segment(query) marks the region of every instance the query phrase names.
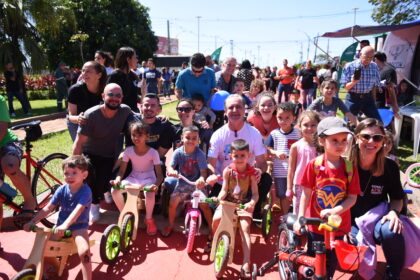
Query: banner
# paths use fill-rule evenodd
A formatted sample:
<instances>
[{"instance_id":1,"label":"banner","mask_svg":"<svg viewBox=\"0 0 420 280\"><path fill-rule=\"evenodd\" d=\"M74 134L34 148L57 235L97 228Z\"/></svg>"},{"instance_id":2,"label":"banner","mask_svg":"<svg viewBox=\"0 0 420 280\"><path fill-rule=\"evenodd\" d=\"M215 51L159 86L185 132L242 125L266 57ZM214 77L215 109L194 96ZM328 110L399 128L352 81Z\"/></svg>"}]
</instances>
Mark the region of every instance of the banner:
<instances>
[{"instance_id":1,"label":"banner","mask_svg":"<svg viewBox=\"0 0 420 280\"><path fill-rule=\"evenodd\" d=\"M354 43L353 43L345 49L340 58L339 65L340 63L340 67L338 71L338 81L340 81L342 72L344 67L347 62L349 62L353 61L356 53L356 49L359 43L360 42L356 42Z\"/></svg>"},{"instance_id":2,"label":"banner","mask_svg":"<svg viewBox=\"0 0 420 280\"><path fill-rule=\"evenodd\" d=\"M168 45L169 41L168 41L167 37L157 36L158 42L158 50L154 54L169 55ZM170 41L170 55L178 55L178 39L174 38L171 38Z\"/></svg>"},{"instance_id":3,"label":"banner","mask_svg":"<svg viewBox=\"0 0 420 280\"><path fill-rule=\"evenodd\" d=\"M211 59L214 60L218 61L219 62L220 55L221 53L222 47L220 47L216 49L211 55Z\"/></svg>"}]
</instances>

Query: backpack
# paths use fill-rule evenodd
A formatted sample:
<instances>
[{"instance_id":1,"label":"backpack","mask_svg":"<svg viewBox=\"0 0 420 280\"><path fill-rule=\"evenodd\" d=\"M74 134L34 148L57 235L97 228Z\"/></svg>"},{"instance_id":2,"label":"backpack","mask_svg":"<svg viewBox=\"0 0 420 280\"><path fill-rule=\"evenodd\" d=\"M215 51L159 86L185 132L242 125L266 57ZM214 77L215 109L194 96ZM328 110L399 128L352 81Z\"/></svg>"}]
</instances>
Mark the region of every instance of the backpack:
<instances>
[{"instance_id":1,"label":"backpack","mask_svg":"<svg viewBox=\"0 0 420 280\"><path fill-rule=\"evenodd\" d=\"M350 183L352 181L353 177L353 166L352 162L351 162L346 159L344 159L345 165L345 171L348 179L348 183ZM325 167L322 164L323 159L323 155L316 157L314 164L314 171L316 176L318 175L319 171L320 170Z\"/></svg>"}]
</instances>

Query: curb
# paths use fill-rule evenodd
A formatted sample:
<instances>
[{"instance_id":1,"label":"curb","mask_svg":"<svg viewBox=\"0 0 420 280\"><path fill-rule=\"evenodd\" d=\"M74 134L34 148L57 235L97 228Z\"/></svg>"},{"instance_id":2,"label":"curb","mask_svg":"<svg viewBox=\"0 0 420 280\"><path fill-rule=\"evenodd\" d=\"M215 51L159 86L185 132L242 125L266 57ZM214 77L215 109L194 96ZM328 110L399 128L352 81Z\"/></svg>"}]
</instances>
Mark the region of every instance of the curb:
<instances>
[{"instance_id":1,"label":"curb","mask_svg":"<svg viewBox=\"0 0 420 280\"><path fill-rule=\"evenodd\" d=\"M36 116L28 118L26 118L11 122L11 126L14 126L20 124L26 123L37 120L46 121L52 120L60 118L64 118L66 117L66 113L64 110L63 112L59 112L46 115Z\"/></svg>"}]
</instances>

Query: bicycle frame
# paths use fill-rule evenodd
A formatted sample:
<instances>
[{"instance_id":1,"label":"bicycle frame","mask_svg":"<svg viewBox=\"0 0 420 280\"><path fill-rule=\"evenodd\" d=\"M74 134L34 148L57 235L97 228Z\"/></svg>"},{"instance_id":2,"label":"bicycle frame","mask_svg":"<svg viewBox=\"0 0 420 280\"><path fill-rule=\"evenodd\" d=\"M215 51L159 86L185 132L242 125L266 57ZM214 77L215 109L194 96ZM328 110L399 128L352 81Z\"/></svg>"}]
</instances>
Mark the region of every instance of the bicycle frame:
<instances>
[{"instance_id":1,"label":"bicycle frame","mask_svg":"<svg viewBox=\"0 0 420 280\"><path fill-rule=\"evenodd\" d=\"M0 193L0 204L3 203L7 206L13 210L18 213L20 213L22 209L8 197L2 193Z\"/></svg>"}]
</instances>

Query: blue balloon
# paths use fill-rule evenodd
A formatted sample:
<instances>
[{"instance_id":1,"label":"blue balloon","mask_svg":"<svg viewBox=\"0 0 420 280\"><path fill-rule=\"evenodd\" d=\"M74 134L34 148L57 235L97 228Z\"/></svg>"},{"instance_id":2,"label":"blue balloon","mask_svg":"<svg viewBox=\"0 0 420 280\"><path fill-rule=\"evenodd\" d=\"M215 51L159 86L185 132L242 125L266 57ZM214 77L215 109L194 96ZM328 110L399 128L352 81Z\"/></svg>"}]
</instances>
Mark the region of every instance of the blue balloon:
<instances>
[{"instance_id":1,"label":"blue balloon","mask_svg":"<svg viewBox=\"0 0 420 280\"><path fill-rule=\"evenodd\" d=\"M378 109L379 114L385 127L389 126L391 122L393 119L394 115L392 111L387 109Z\"/></svg>"},{"instance_id":2,"label":"blue balloon","mask_svg":"<svg viewBox=\"0 0 420 280\"><path fill-rule=\"evenodd\" d=\"M217 91L212 97L210 101L210 107L212 110L219 111L223 111L224 109L224 103L229 94L227 91Z\"/></svg>"}]
</instances>

